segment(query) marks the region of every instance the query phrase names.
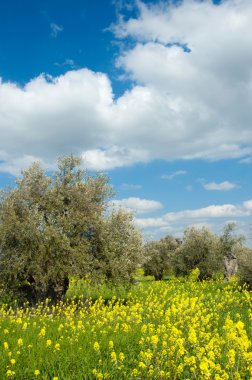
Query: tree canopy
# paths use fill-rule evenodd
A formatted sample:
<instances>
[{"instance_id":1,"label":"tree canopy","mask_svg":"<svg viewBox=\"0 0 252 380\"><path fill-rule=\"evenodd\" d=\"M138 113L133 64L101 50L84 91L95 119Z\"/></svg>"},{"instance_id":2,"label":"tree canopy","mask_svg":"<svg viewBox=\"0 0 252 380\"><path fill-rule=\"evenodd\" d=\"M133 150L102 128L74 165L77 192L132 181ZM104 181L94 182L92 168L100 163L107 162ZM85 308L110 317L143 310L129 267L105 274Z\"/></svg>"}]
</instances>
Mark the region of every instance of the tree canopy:
<instances>
[{"instance_id":1,"label":"tree canopy","mask_svg":"<svg viewBox=\"0 0 252 380\"><path fill-rule=\"evenodd\" d=\"M88 175L86 171L81 169L81 162L79 158L72 156L59 158L57 170L50 175L46 175L39 163L35 162L28 170L23 171L21 177L17 179L15 188L9 191L2 192L0 202L0 283L5 292L11 293L20 299L26 299L34 303L49 297L55 300L60 299L67 291L70 275L78 276L99 274L108 279L117 280L130 277L140 258L141 244L141 238L133 227L131 217L124 213L114 213L106 216L107 204L113 193L106 176L99 174L94 177ZM121 262L121 271L114 271L113 262Z\"/></svg>"},{"instance_id":2,"label":"tree canopy","mask_svg":"<svg viewBox=\"0 0 252 380\"><path fill-rule=\"evenodd\" d=\"M171 236L168 235L161 239L157 241L153 241L146 244L144 248L145 258L144 269L145 275L153 275L156 280L162 280L164 276L168 271L172 269L172 257L175 251L179 246L179 241Z\"/></svg>"},{"instance_id":3,"label":"tree canopy","mask_svg":"<svg viewBox=\"0 0 252 380\"><path fill-rule=\"evenodd\" d=\"M218 247L219 239L215 234L211 232L206 228L198 229L192 227L185 230L181 245L174 256L173 261L173 265L176 275L188 275L193 269L198 268L200 271L199 278L202 279L211 278L215 272L223 271L223 258Z\"/></svg>"}]
</instances>

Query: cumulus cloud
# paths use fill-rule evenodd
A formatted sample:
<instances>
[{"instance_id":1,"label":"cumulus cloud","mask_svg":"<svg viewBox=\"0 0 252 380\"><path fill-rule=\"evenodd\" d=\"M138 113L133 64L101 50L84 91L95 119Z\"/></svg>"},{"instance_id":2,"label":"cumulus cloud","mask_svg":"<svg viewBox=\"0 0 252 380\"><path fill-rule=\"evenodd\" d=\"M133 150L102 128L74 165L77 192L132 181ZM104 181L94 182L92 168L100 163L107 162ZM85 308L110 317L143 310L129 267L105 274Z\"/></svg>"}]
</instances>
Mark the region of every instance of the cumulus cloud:
<instances>
[{"instance_id":1,"label":"cumulus cloud","mask_svg":"<svg viewBox=\"0 0 252 380\"><path fill-rule=\"evenodd\" d=\"M19 175L21 171L22 170L29 167L35 160L36 162L36 158L35 156L23 155L24 156L18 158L14 158L8 157L8 155L4 153L2 155L0 151L0 171L3 172L9 173L15 176Z\"/></svg>"},{"instance_id":2,"label":"cumulus cloud","mask_svg":"<svg viewBox=\"0 0 252 380\"><path fill-rule=\"evenodd\" d=\"M226 204L222 205L211 205L204 208L197 209L193 210L187 210L179 212L173 213L169 213L165 215L166 220L175 220L183 218L187 219L204 218L211 218L230 217L234 216L232 217L248 216L249 212L238 206L230 204Z\"/></svg>"},{"instance_id":3,"label":"cumulus cloud","mask_svg":"<svg viewBox=\"0 0 252 380\"><path fill-rule=\"evenodd\" d=\"M135 222L138 227L142 229L151 228L171 228L172 226L176 227L176 224L180 225L206 225L211 220L223 218L232 218L250 217L252 214L252 200L248 200L241 205L226 204L220 205L210 205L206 207L197 209L179 211L177 212L170 212L156 218L136 218Z\"/></svg>"},{"instance_id":4,"label":"cumulus cloud","mask_svg":"<svg viewBox=\"0 0 252 380\"><path fill-rule=\"evenodd\" d=\"M228 191L238 187L237 185L228 181L225 181L220 183L212 182L211 182L203 184L204 189L212 191Z\"/></svg>"},{"instance_id":5,"label":"cumulus cloud","mask_svg":"<svg viewBox=\"0 0 252 380\"><path fill-rule=\"evenodd\" d=\"M86 167L91 170L107 170L119 167L127 166L131 165L136 162L143 162L148 161L148 154L144 151L140 149L129 149L121 147L115 146L110 147L112 148L106 149L94 149L85 151L82 155Z\"/></svg>"},{"instance_id":6,"label":"cumulus cloud","mask_svg":"<svg viewBox=\"0 0 252 380\"><path fill-rule=\"evenodd\" d=\"M27 157L33 157L51 161L58 155L72 153L82 155L90 169L105 170L157 159L203 159L214 160L226 158L246 159L252 155L251 101L252 97L252 73L251 69L252 53L252 4L250 0L235 0L223 1L217 6L210 1L186 0L176 5L169 1L163 1L158 4L147 5L138 0L139 13L137 17L124 20L122 16L112 30L118 39L132 38L135 43L130 48L124 47L116 64L124 71L124 75L134 81L130 87L123 95L116 99L108 76L103 73L95 73L88 69L73 70L55 78L43 74L31 80L22 88L11 82L0 81L0 150L5 161L0 169L4 170ZM52 32L57 36L63 27L51 23Z\"/></svg>"},{"instance_id":7,"label":"cumulus cloud","mask_svg":"<svg viewBox=\"0 0 252 380\"><path fill-rule=\"evenodd\" d=\"M184 170L180 170L176 171L173 173L169 175L162 175L161 178L164 179L171 180L178 176L185 175L187 172Z\"/></svg>"},{"instance_id":8,"label":"cumulus cloud","mask_svg":"<svg viewBox=\"0 0 252 380\"><path fill-rule=\"evenodd\" d=\"M163 207L161 203L159 201L151 200L144 199L135 197L129 197L131 198L127 198L120 200L114 200L110 202L110 206L115 209L119 209L122 208L131 211L135 212L137 214L147 213L159 210Z\"/></svg>"},{"instance_id":9,"label":"cumulus cloud","mask_svg":"<svg viewBox=\"0 0 252 380\"><path fill-rule=\"evenodd\" d=\"M249 201L245 201L243 204L244 208L248 210L251 210L252 212L252 200L247 200Z\"/></svg>"},{"instance_id":10,"label":"cumulus cloud","mask_svg":"<svg viewBox=\"0 0 252 380\"><path fill-rule=\"evenodd\" d=\"M152 228L150 229L162 227L167 227L167 222L161 217L157 218L137 218L135 219L135 223L138 228L143 229Z\"/></svg>"},{"instance_id":11,"label":"cumulus cloud","mask_svg":"<svg viewBox=\"0 0 252 380\"><path fill-rule=\"evenodd\" d=\"M0 130L1 134L0 149L0 160L7 161L6 166L10 160L13 164L16 160L21 160L25 157L30 156L36 158L51 160L61 154L71 153L79 154L84 151L106 143L106 135L110 132L109 127L104 120L106 112L112 102L112 96L110 83L106 75L92 72L86 69L71 71L56 78L44 75L31 80L23 89L12 83L0 83Z\"/></svg>"},{"instance_id":12,"label":"cumulus cloud","mask_svg":"<svg viewBox=\"0 0 252 380\"><path fill-rule=\"evenodd\" d=\"M166 125L167 131L171 128L176 134L178 141L191 146L192 150L177 145L185 151L179 154L185 158L203 157L212 158L233 157L242 155L241 141L245 136L249 137L246 143L251 144L250 119L249 112L251 93L251 72L250 67L251 55L248 51L252 41L250 30L250 19L252 12L252 5L250 1L242 0L223 1L218 7L209 1L198 1L188 0L179 5L172 5L170 1L154 5L146 5L139 2L140 17L125 21L121 20L114 30L119 38L133 37L137 45L126 52L119 58L118 63L128 73L129 77L149 88L158 90L162 99L166 101L167 121ZM215 144L216 149L214 152L212 144ZM238 100L244 98L243 104ZM161 115L165 112L160 108ZM238 135L241 126L241 136ZM246 99L245 91L249 97ZM237 140L232 139L237 135Z\"/></svg>"}]
</instances>

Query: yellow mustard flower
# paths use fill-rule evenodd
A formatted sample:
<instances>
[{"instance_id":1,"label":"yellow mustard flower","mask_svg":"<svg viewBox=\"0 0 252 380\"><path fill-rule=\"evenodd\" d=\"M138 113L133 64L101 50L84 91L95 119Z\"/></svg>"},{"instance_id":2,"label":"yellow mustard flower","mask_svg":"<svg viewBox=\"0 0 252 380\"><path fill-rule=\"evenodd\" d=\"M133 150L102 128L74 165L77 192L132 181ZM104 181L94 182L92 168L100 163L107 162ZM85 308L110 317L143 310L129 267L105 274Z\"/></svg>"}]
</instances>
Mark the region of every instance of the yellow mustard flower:
<instances>
[{"instance_id":1,"label":"yellow mustard flower","mask_svg":"<svg viewBox=\"0 0 252 380\"><path fill-rule=\"evenodd\" d=\"M96 343L95 341L93 347L95 352L99 352L100 348L99 344L96 340Z\"/></svg>"},{"instance_id":2,"label":"yellow mustard flower","mask_svg":"<svg viewBox=\"0 0 252 380\"><path fill-rule=\"evenodd\" d=\"M11 377L15 376L15 371L8 369L6 373L7 377Z\"/></svg>"},{"instance_id":3,"label":"yellow mustard flower","mask_svg":"<svg viewBox=\"0 0 252 380\"><path fill-rule=\"evenodd\" d=\"M23 339L21 338L19 338L17 342L18 346L21 347L23 346Z\"/></svg>"},{"instance_id":4,"label":"yellow mustard flower","mask_svg":"<svg viewBox=\"0 0 252 380\"><path fill-rule=\"evenodd\" d=\"M56 351L57 350L60 350L60 343L56 343L54 347Z\"/></svg>"}]
</instances>

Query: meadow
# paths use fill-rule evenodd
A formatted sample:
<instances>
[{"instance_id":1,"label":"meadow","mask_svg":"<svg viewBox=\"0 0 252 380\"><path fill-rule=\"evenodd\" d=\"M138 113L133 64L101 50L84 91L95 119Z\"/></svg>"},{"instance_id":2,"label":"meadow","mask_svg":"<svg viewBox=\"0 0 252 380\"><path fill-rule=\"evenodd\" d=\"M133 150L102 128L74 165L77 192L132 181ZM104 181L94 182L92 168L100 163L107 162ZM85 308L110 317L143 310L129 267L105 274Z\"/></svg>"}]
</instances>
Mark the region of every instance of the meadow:
<instances>
[{"instance_id":1,"label":"meadow","mask_svg":"<svg viewBox=\"0 0 252 380\"><path fill-rule=\"evenodd\" d=\"M225 284L221 281L196 282L192 276L188 281L176 279L165 281L140 281L129 289L119 288L113 289L103 285L94 287L87 283L73 283L65 301L51 307L48 302L39 305L35 308L2 305L0 311L0 338L1 344L0 367L0 379L42 379L46 380L115 379L213 379L217 380L234 379L252 379L252 298L251 293L234 282Z\"/></svg>"}]
</instances>

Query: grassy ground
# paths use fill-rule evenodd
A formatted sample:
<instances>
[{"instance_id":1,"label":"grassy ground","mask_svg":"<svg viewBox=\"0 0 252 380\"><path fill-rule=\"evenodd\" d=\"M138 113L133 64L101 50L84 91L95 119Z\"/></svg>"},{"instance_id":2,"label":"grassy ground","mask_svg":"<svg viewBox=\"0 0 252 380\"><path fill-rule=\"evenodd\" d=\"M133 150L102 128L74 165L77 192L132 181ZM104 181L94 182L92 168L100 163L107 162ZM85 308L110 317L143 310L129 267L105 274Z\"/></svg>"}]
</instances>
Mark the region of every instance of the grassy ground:
<instances>
[{"instance_id":1,"label":"grassy ground","mask_svg":"<svg viewBox=\"0 0 252 380\"><path fill-rule=\"evenodd\" d=\"M252 317L252 294L233 283L226 285L220 282L202 282L170 280L161 282L147 281L140 282L127 289L122 287L116 289L102 285L94 287L87 282L73 282L66 301L51 309L48 305L41 305L35 309L24 308L16 310L3 306L0 310L0 339L2 352L0 356L0 378L57 380L86 379L208 379L252 379L252 331L251 327Z\"/></svg>"}]
</instances>

